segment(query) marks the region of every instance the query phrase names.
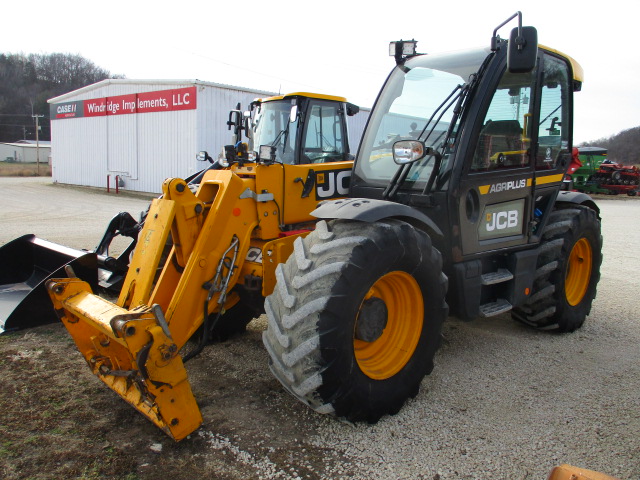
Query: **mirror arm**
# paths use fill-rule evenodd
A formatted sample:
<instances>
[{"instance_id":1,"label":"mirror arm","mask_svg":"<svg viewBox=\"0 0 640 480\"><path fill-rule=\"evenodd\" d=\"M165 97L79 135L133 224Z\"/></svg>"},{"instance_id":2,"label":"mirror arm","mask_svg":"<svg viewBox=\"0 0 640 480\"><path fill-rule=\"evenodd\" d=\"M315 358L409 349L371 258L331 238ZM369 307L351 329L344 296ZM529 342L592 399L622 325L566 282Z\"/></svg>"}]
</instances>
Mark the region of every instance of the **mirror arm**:
<instances>
[{"instance_id":1,"label":"mirror arm","mask_svg":"<svg viewBox=\"0 0 640 480\"><path fill-rule=\"evenodd\" d=\"M435 157L434 165L428 181L423 190L422 194L426 195L430 193L436 178L438 175L442 162L443 156L437 151L431 148L429 154Z\"/></svg>"},{"instance_id":2,"label":"mirror arm","mask_svg":"<svg viewBox=\"0 0 640 480\"><path fill-rule=\"evenodd\" d=\"M399 166L391 180L383 192L382 197L386 201L390 196L392 192L394 195L397 190L396 185L398 185L399 180L403 172L408 165L410 168L410 164L404 164Z\"/></svg>"},{"instance_id":3,"label":"mirror arm","mask_svg":"<svg viewBox=\"0 0 640 480\"><path fill-rule=\"evenodd\" d=\"M518 18L518 36L516 40L516 44L519 50L523 49L524 41L522 34L522 15L520 11L518 11L494 29L492 38L491 39L491 51L496 51L498 48L498 40L497 31L517 16Z\"/></svg>"}]
</instances>

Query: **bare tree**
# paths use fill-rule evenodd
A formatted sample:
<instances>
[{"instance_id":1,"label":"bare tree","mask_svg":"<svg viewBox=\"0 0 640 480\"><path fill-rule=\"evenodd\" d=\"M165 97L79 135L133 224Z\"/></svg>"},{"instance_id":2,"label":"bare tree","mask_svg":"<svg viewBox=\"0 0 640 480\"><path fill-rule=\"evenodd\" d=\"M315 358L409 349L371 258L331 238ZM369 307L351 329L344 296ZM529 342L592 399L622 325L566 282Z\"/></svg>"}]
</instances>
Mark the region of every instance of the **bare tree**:
<instances>
[{"instance_id":1,"label":"bare tree","mask_svg":"<svg viewBox=\"0 0 640 480\"><path fill-rule=\"evenodd\" d=\"M31 139L35 138L35 127L31 116L35 114L45 115L45 121L41 121L42 129L39 137L43 140L50 140L47 100L51 98L108 78L122 78L122 75L113 75L108 71L97 66L91 61L77 54L54 53L50 54L19 54L0 54L0 142L9 142L24 138Z\"/></svg>"},{"instance_id":2,"label":"bare tree","mask_svg":"<svg viewBox=\"0 0 640 480\"><path fill-rule=\"evenodd\" d=\"M640 164L640 126L638 127L630 128L610 137L604 138L589 142L585 142L580 146L596 146L608 149L608 157L613 161L627 165L636 165Z\"/></svg>"}]
</instances>

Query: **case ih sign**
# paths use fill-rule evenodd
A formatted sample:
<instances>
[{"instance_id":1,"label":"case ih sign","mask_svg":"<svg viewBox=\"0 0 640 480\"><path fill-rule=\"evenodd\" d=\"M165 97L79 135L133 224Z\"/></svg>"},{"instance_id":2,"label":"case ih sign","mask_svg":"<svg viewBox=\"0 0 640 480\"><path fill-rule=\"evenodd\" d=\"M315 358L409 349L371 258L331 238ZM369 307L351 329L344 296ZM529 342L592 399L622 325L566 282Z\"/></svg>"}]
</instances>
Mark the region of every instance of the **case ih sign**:
<instances>
[{"instance_id":1,"label":"case ih sign","mask_svg":"<svg viewBox=\"0 0 640 480\"><path fill-rule=\"evenodd\" d=\"M184 88L156 91L77 101L54 104L50 105L50 116L51 120L74 118L143 113L187 110L196 109L196 86Z\"/></svg>"}]
</instances>

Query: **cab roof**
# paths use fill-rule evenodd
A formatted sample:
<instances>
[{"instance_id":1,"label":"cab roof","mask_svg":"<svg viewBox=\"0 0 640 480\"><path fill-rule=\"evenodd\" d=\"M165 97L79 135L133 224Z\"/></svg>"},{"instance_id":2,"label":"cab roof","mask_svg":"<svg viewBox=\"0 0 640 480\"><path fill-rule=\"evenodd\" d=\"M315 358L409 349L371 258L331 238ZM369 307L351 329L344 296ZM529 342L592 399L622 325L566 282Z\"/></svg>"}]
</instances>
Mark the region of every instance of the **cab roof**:
<instances>
[{"instance_id":1,"label":"cab roof","mask_svg":"<svg viewBox=\"0 0 640 480\"><path fill-rule=\"evenodd\" d=\"M547 51L551 52L563 57L569 61L572 67L573 75L573 80L582 83L584 79L584 71L581 65L574 59L568 55L555 49L541 45L538 47Z\"/></svg>"},{"instance_id":2,"label":"cab roof","mask_svg":"<svg viewBox=\"0 0 640 480\"><path fill-rule=\"evenodd\" d=\"M342 97L314 93L306 92L295 92L293 93L265 98L260 99L261 102L265 102L281 100L297 97L303 97L319 99L340 102L347 102L346 98Z\"/></svg>"}]
</instances>

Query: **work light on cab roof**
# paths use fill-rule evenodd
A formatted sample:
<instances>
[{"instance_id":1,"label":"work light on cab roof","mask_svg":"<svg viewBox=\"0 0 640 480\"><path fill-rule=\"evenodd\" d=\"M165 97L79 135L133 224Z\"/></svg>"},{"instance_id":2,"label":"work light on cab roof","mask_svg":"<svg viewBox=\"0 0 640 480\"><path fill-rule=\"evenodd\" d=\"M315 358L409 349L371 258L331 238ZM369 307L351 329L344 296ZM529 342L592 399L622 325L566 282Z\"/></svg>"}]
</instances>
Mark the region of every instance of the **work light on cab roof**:
<instances>
[{"instance_id":1,"label":"work light on cab roof","mask_svg":"<svg viewBox=\"0 0 640 480\"><path fill-rule=\"evenodd\" d=\"M409 41L402 40L390 42L389 47L389 55L395 57L396 62L397 64L401 63L403 59L417 54L417 41L413 39Z\"/></svg>"}]
</instances>

